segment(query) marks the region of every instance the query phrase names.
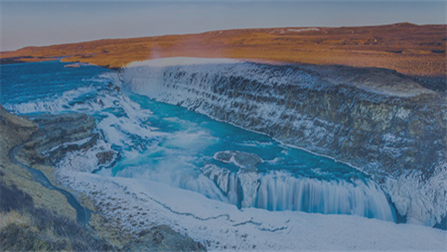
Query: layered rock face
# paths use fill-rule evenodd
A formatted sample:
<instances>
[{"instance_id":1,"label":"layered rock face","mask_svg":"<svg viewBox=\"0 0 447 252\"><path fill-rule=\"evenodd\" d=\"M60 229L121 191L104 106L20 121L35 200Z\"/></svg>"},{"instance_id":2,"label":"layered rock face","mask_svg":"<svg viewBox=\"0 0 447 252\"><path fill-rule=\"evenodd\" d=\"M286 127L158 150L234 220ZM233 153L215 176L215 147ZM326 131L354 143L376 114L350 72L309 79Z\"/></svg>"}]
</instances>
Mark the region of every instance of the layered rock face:
<instances>
[{"instance_id":1,"label":"layered rock face","mask_svg":"<svg viewBox=\"0 0 447 252\"><path fill-rule=\"evenodd\" d=\"M201 243L197 243L193 241L190 237L181 235L177 232L173 231L170 227L163 225L157 226L139 233L137 239L123 247L123 251L139 251L143 252L148 251L152 252L165 251L196 251L205 252L206 248Z\"/></svg>"},{"instance_id":2,"label":"layered rock face","mask_svg":"<svg viewBox=\"0 0 447 252\"><path fill-rule=\"evenodd\" d=\"M98 133L94 133L95 122L94 118L85 114L77 113L71 113L67 114L55 115L44 114L30 117L30 119L40 127L39 131L34 135L32 140L25 145L25 148L30 149L35 149L37 154L38 152L44 155L40 157L49 164L53 165L57 163L67 152L79 150L86 150L95 145L99 135Z\"/></svg>"},{"instance_id":3,"label":"layered rock face","mask_svg":"<svg viewBox=\"0 0 447 252\"><path fill-rule=\"evenodd\" d=\"M24 118L15 116L10 114L5 110L0 103L0 145L1 151L0 156L0 160L4 159L6 160L9 152L13 147L22 143L28 139L33 133L37 131L38 126L29 121Z\"/></svg>"},{"instance_id":4,"label":"layered rock face","mask_svg":"<svg viewBox=\"0 0 447 252\"><path fill-rule=\"evenodd\" d=\"M283 142L351 164L373 175L385 186L384 178L398 178L415 174L416 180L427 186L425 182L445 169L446 159L446 128L447 122L445 97L420 85L411 79L390 70L371 68L355 68L339 66L293 65L272 65L242 62L223 59L192 59L163 59L130 64L121 74L124 85L134 92L145 95L158 101L174 104L247 129L265 133ZM437 202L445 197L447 185L441 183L434 188L429 189L433 194L422 201L436 200L434 210L426 210L428 215L436 218L423 217L420 221L433 225L446 215L444 204ZM409 203L398 208L405 216L413 204Z\"/></svg>"}]
</instances>

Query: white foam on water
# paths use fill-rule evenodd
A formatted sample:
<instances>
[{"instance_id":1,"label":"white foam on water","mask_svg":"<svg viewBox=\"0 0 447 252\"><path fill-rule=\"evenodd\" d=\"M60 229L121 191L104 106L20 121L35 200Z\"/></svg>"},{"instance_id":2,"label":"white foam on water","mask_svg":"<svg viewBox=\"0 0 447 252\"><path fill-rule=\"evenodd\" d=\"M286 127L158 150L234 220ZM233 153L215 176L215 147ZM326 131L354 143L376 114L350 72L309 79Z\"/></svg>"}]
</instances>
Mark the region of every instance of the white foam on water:
<instances>
[{"instance_id":1,"label":"white foam on water","mask_svg":"<svg viewBox=\"0 0 447 252\"><path fill-rule=\"evenodd\" d=\"M77 112L86 113L96 117L96 125L107 143L111 144L123 149L123 154L132 154L131 148L141 151L147 148L147 144L152 142L157 139L164 138L167 134L157 131L147 123L147 119L152 116L152 112L146 109L142 109L139 104L134 102L128 97L119 93L119 87L121 84L118 74L114 72L108 72L90 80L92 83L88 86L67 91L50 99L45 99L33 102L16 104L6 104L5 108L17 114L45 113L56 114L71 112Z\"/></svg>"},{"instance_id":2,"label":"white foam on water","mask_svg":"<svg viewBox=\"0 0 447 252\"><path fill-rule=\"evenodd\" d=\"M327 214L337 214L356 215L371 218L375 218L392 222L396 221L394 211L390 205L386 196L380 187L372 181L365 182L358 180L352 182L340 181L325 181L308 178L295 178L289 172L279 171L272 171L265 174L261 174L254 170L248 171L242 169L235 173L215 165L207 165L202 169L205 176L211 179L217 185L232 204L244 207L254 207L266 209L272 211L299 211L320 213Z\"/></svg>"},{"instance_id":3,"label":"white foam on water","mask_svg":"<svg viewBox=\"0 0 447 252\"><path fill-rule=\"evenodd\" d=\"M162 67L182 65L200 65L207 64L205 65L219 64L223 64L243 62L242 60L231 59L225 58L202 58L180 57L169 57L167 58L160 58L147 61L137 61L129 63L126 67L151 66L149 67Z\"/></svg>"}]
</instances>

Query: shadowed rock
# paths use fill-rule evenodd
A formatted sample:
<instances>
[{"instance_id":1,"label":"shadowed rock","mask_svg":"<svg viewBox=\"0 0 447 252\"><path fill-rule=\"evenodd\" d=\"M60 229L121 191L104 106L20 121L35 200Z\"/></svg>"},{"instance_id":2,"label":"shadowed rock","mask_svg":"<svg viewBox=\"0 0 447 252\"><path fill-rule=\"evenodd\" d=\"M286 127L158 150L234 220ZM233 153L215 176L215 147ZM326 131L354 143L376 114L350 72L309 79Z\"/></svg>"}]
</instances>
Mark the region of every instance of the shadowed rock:
<instances>
[{"instance_id":1,"label":"shadowed rock","mask_svg":"<svg viewBox=\"0 0 447 252\"><path fill-rule=\"evenodd\" d=\"M206 249L201 243L197 243L189 237L180 234L174 231L167 226L163 225L161 226L156 226L148 230L142 231L139 236L136 240L126 245L123 249L123 251L139 251L143 252L150 251L156 252L157 251L206 251Z\"/></svg>"},{"instance_id":2,"label":"shadowed rock","mask_svg":"<svg viewBox=\"0 0 447 252\"><path fill-rule=\"evenodd\" d=\"M46 114L31 116L29 119L39 126L39 131L34 134L32 141L28 142L25 146L26 149L34 149L39 154L43 154L41 158L45 160L47 163L54 164L58 162L66 153L79 150L86 150L95 145L99 137L98 133L94 133L95 122L94 118L88 115L80 113L68 113L70 114L52 115ZM105 158L102 158L105 162Z\"/></svg>"}]
</instances>

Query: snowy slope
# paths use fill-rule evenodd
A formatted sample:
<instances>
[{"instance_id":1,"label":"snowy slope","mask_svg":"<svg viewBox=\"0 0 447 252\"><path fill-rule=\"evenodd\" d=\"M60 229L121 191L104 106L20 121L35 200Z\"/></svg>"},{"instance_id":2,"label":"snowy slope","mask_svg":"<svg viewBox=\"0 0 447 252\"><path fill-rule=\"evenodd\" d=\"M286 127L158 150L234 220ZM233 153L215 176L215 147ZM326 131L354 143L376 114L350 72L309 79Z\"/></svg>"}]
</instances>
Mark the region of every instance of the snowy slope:
<instances>
[{"instance_id":1,"label":"snowy slope","mask_svg":"<svg viewBox=\"0 0 447 252\"><path fill-rule=\"evenodd\" d=\"M65 185L69 186L75 190L89 196L95 203L98 209L117 223L123 225L125 230L138 232L153 225L165 224L180 232L188 235L194 239L206 245L209 251L228 249L251 250L338 250L342 251L351 250L389 250L412 251L446 251L447 232L427 227L408 224L399 224L356 216L311 214L307 213L286 211L278 212L271 212L263 209L247 208L240 210L235 206L218 201L209 199L202 195L194 192L170 187L164 184L146 180L140 180L133 178L104 177L88 173L82 173L60 168L59 175Z\"/></svg>"}]
</instances>

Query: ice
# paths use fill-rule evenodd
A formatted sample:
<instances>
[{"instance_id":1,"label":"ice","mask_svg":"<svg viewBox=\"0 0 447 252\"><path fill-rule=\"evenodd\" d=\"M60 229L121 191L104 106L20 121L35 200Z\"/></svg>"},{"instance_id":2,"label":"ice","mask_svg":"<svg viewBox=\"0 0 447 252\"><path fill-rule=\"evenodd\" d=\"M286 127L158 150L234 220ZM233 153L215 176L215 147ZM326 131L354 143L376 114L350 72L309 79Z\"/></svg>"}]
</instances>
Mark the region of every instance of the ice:
<instances>
[{"instance_id":1,"label":"ice","mask_svg":"<svg viewBox=\"0 0 447 252\"><path fill-rule=\"evenodd\" d=\"M210 179L221 189L223 193L227 194L229 191L229 185L230 175L231 171L227 169L223 168L217 166L212 164L207 164L209 165L205 165L202 169L204 175Z\"/></svg>"},{"instance_id":2,"label":"ice","mask_svg":"<svg viewBox=\"0 0 447 252\"><path fill-rule=\"evenodd\" d=\"M240 169L237 174L237 177L240 182L242 188L242 192L243 198L241 204L242 207L250 207L255 205L255 201L258 194L259 180L259 176L258 172L252 169L248 170L244 169Z\"/></svg>"},{"instance_id":3,"label":"ice","mask_svg":"<svg viewBox=\"0 0 447 252\"><path fill-rule=\"evenodd\" d=\"M432 226L438 223L440 223L443 218L446 218L447 200L447 164L439 164L439 167L431 177L425 182L420 181L421 175L416 172L404 175L396 179L388 178L383 188L388 192L398 211L403 215L407 215L407 222L415 224Z\"/></svg>"}]
</instances>

